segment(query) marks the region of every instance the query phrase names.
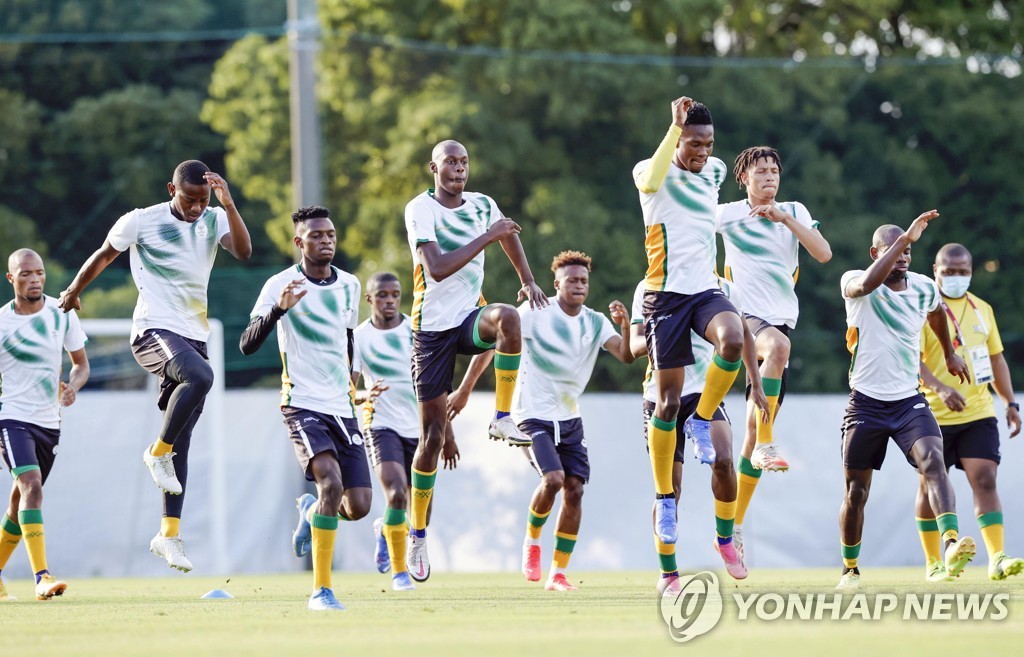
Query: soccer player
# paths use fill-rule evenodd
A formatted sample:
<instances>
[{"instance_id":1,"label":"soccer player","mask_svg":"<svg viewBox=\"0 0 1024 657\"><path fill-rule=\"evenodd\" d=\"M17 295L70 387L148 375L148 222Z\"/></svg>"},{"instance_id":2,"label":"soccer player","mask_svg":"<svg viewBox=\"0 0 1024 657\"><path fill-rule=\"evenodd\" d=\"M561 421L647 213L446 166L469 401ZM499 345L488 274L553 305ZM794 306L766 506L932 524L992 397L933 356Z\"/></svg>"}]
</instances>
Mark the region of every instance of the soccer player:
<instances>
[{"instance_id":1,"label":"soccer player","mask_svg":"<svg viewBox=\"0 0 1024 657\"><path fill-rule=\"evenodd\" d=\"M133 356L143 368L160 379L160 392L157 405L163 413L163 424L157 439L144 451L143 460L157 486L163 491L163 516L160 529L150 543L150 551L167 562L170 567L185 572L192 570L179 531L187 480L188 453L193 430L203 410L206 396L213 384L213 371L208 362L207 288L218 245L240 260L248 260L252 251L251 240L224 179L198 160L180 162L167 186L171 201L129 212L118 219L100 248L90 256L66 290L60 296L60 306L65 312L80 308L80 294L121 252L130 249L131 271L139 293L130 337ZM222 207L210 207L211 189Z\"/></svg>"},{"instance_id":2,"label":"soccer player","mask_svg":"<svg viewBox=\"0 0 1024 657\"><path fill-rule=\"evenodd\" d=\"M1011 438L1021 431L1021 418L993 309L987 302L968 292L972 274L972 255L962 244L950 243L938 250L933 270L941 294L940 305L947 319L947 329L959 354L969 363L972 374L970 382L963 382L945 373L941 348L935 333L927 328L923 332L921 374L927 399L942 432L945 467L955 466L965 472L974 494L975 511L988 554L990 580L1001 580L1024 571L1024 559L1008 557L1003 550L1003 513L996 487L997 468L1000 462L998 425L989 384L1006 404L1006 419ZM948 577L940 554L939 534L934 512L929 503L925 483L922 479L917 496L917 522L926 558L927 580L942 581Z\"/></svg>"},{"instance_id":3,"label":"soccer player","mask_svg":"<svg viewBox=\"0 0 1024 657\"><path fill-rule=\"evenodd\" d=\"M716 352L708 368L705 384L695 411L685 420L684 431L698 447L698 460L709 465L715 461L715 451L710 432L710 422L738 373L744 341L744 323L720 288L716 275L716 236L715 215L720 187L726 176L726 164L713 156L714 132L711 115L706 106L683 96L672 103L672 125L651 159L638 163L633 171L645 223L648 266L645 279L644 326L657 393L657 404L649 424L649 448L655 485L657 534L664 544L674 544L677 540L675 495L672 483L673 459L685 366L695 363L691 345L691 330L711 342Z\"/></svg>"},{"instance_id":4,"label":"soccer player","mask_svg":"<svg viewBox=\"0 0 1024 657\"><path fill-rule=\"evenodd\" d=\"M61 406L71 406L89 377L89 365L85 349L87 340L76 313L62 314L56 300L43 294L46 277L43 259L31 249L19 249L9 256L6 279L13 285L14 300L0 307L0 378L2 385L0 396L0 454L14 478L8 509L0 520L0 573L24 536L30 564L35 577L37 599L46 600L64 593L68 585L51 575L47 565L44 528L41 509L43 497L42 490L54 463L60 436ZM62 349L68 351L72 363L67 384L61 381ZM13 600L0 577L0 602Z\"/></svg>"},{"instance_id":5,"label":"soccer player","mask_svg":"<svg viewBox=\"0 0 1024 657\"><path fill-rule=\"evenodd\" d=\"M399 311L402 292L399 280L393 273L382 272L372 275L367 283L366 299L371 308L371 316L355 330L356 370L369 388L363 406L363 428L368 456L387 498L387 505L383 517L374 520L373 529L377 544L375 559L378 570L384 574L393 568L392 588L399 591L415 589L407 569L408 493L413 458L418 443L419 427L418 408L410 369L413 339L410 318ZM449 424L442 450L445 468L456 468L459 453Z\"/></svg>"},{"instance_id":6,"label":"soccer player","mask_svg":"<svg viewBox=\"0 0 1024 657\"><path fill-rule=\"evenodd\" d=\"M593 371L599 350L604 349L626 364L635 360L629 348L629 314L620 300L609 303L609 311L619 330L602 314L584 305L588 295L591 257L577 251L563 251L554 257L551 267L556 294L544 308L534 309L525 303L518 309L522 320L523 360L514 398L513 415L522 431L532 436L532 445L526 448L527 457L542 479L531 499L523 549L522 572L529 582L539 581L541 577L540 534L560 491L563 501L556 525L554 554L545 589L552 591L576 591L576 587L566 578L565 573L578 536L582 516L582 496L590 475L587 447L578 401ZM469 394L486 365L480 366L481 356L477 356L457 393L450 398L449 415L453 417L462 410Z\"/></svg>"},{"instance_id":7,"label":"soccer player","mask_svg":"<svg viewBox=\"0 0 1024 657\"><path fill-rule=\"evenodd\" d=\"M412 468L410 571L416 581L428 579L430 570L426 542L426 518L447 424L447 396L451 392L456 356L495 349L496 411L488 435L513 445L529 445L530 437L521 432L510 415L521 350L520 317L515 307L505 304L486 304L481 293L484 271L484 249L498 241L520 278L519 301L528 300L532 306L547 306L547 298L535 282L518 235L522 228L502 214L494 200L483 194L465 191L469 173L469 156L463 144L448 139L435 145L428 167L434 178L434 187L417 196L406 205L405 218L414 265L414 300L412 312L414 384L420 408L421 432Z\"/></svg>"},{"instance_id":8,"label":"soccer player","mask_svg":"<svg viewBox=\"0 0 1024 657\"><path fill-rule=\"evenodd\" d=\"M913 467L923 476L931 508L938 514L936 521L944 543L944 560L947 573L956 578L975 554L975 543L971 537L959 536L954 493L944 465L941 432L923 394L918 391L921 333L926 320L941 347L944 367L963 382L970 378L964 361L954 352L935 282L926 277L909 271L912 245L939 213L933 209L918 216L906 232L894 225L883 225L875 231L869 253L873 263L866 269L845 272L840 283L847 314L847 345L853 357L850 372L851 398L844 417L842 448L846 490L840 513L840 530L844 568L837 590L860 588L860 573L858 564L865 507L874 470L881 469L889 437L894 440Z\"/></svg>"},{"instance_id":9,"label":"soccer player","mask_svg":"<svg viewBox=\"0 0 1024 657\"><path fill-rule=\"evenodd\" d=\"M728 573L737 580L747 577L747 569L734 537L734 522L737 494L737 478L732 459L732 427L723 402L715 412L711 424L711 436L715 451L715 460L712 466L712 491L715 499L716 549L722 557ZM695 363L685 367L684 385L680 400L680 412L685 415L691 413L700 399L708 367L714 356L713 346L696 333L690 332ZM676 589L679 575L674 544L667 544L661 541L655 527L654 539L661 566L661 575L657 586L659 593ZM642 280L637 286L633 299L630 337L633 354L638 357L648 355L643 326L643 301L646 285ZM752 373L750 401L764 413L768 413L768 402L765 398L757 368L756 351L752 334L746 328L744 340L743 361ZM643 386L643 412L645 424L645 442L649 441L648 425L656 407L657 393L649 363ZM675 499L678 505L681 489L681 477L686 443L677 436L674 452L672 479ZM719 281L725 294L737 308L743 308L736 286L724 279Z\"/></svg>"},{"instance_id":10,"label":"soccer player","mask_svg":"<svg viewBox=\"0 0 1024 657\"><path fill-rule=\"evenodd\" d=\"M251 314L251 321L240 339L240 348L246 356L256 352L276 326L283 367L282 374L281 409L298 460L307 480L315 482L318 496L304 495L297 500L300 521L292 539L296 556L304 556L312 543L314 590L307 607L315 611L346 609L335 597L331 584L331 569L339 520L356 521L369 513L372 495L371 479L362 437L355 416L352 361L361 285L356 277L331 265L336 249L336 230L326 207L302 207L292 215L295 230L294 243L301 253L301 262L271 277L264 286Z\"/></svg>"},{"instance_id":11,"label":"soccer player","mask_svg":"<svg viewBox=\"0 0 1024 657\"><path fill-rule=\"evenodd\" d=\"M776 149L766 146L746 148L736 159L733 171L736 181L747 193L747 199L717 206L717 229L725 244L725 278L735 282L744 298L744 319L755 339L763 384L771 412L764 422L757 421L754 403L748 404L745 438L739 464L740 473L735 532L736 549L742 553L742 523L762 470L786 471L790 465L777 451L773 434L773 425L785 393L786 368L791 350L790 332L795 329L799 310L795 287L799 274L799 250L802 245L818 262L825 263L831 259L831 248L804 205L798 202L780 202L777 197L782 171L781 157Z\"/></svg>"}]
</instances>

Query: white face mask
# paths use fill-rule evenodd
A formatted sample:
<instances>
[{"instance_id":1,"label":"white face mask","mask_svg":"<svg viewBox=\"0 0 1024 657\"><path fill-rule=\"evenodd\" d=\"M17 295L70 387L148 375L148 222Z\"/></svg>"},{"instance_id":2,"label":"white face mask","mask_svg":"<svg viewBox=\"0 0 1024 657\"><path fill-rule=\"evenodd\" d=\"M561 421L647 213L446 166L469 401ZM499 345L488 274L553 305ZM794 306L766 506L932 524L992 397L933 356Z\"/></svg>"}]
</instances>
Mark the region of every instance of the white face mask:
<instances>
[{"instance_id":1,"label":"white face mask","mask_svg":"<svg viewBox=\"0 0 1024 657\"><path fill-rule=\"evenodd\" d=\"M967 292L969 288L971 280L971 276L944 276L939 278L939 285L942 293L949 298L959 298L964 296Z\"/></svg>"}]
</instances>

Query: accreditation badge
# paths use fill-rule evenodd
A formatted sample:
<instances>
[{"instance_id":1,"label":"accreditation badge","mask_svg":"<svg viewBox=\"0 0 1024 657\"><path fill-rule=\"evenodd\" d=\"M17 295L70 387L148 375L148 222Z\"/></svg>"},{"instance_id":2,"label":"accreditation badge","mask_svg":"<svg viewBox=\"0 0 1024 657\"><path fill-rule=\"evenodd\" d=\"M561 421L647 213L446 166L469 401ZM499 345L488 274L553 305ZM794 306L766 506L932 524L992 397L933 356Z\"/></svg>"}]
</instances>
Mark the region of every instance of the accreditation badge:
<instances>
[{"instance_id":1,"label":"accreditation badge","mask_svg":"<svg viewBox=\"0 0 1024 657\"><path fill-rule=\"evenodd\" d=\"M968 348L971 370L973 371L974 383L981 384L986 384L992 382L994 378L993 368L986 344Z\"/></svg>"}]
</instances>

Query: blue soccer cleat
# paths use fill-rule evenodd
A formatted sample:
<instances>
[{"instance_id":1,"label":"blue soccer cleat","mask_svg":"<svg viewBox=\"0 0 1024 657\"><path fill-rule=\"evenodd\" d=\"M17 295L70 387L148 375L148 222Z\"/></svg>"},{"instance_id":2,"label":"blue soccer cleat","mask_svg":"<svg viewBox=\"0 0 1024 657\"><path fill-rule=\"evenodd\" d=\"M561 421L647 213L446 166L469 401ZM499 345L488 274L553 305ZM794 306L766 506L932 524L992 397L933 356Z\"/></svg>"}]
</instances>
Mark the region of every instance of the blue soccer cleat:
<instances>
[{"instance_id":1,"label":"blue soccer cleat","mask_svg":"<svg viewBox=\"0 0 1024 657\"><path fill-rule=\"evenodd\" d=\"M404 571L395 574L392 579L392 589L395 591L410 591L416 588L408 571Z\"/></svg>"},{"instance_id":2,"label":"blue soccer cleat","mask_svg":"<svg viewBox=\"0 0 1024 657\"><path fill-rule=\"evenodd\" d=\"M343 611L347 608L337 600L334 595L332 589L322 586L319 590L313 593L308 603L308 609L311 611Z\"/></svg>"},{"instance_id":3,"label":"blue soccer cleat","mask_svg":"<svg viewBox=\"0 0 1024 657\"><path fill-rule=\"evenodd\" d=\"M306 493L299 497L296 501L299 517L298 523L292 537L293 550L296 557L302 557L306 555L310 552L312 535L311 530L311 526L307 517L308 511L317 501L313 495Z\"/></svg>"},{"instance_id":4,"label":"blue soccer cleat","mask_svg":"<svg viewBox=\"0 0 1024 657\"><path fill-rule=\"evenodd\" d=\"M377 518L373 523L373 530L376 541L375 548L375 555L374 555L376 567L379 573L386 573L390 571L391 565L387 543L382 531L383 525L383 518Z\"/></svg>"},{"instance_id":5,"label":"blue soccer cleat","mask_svg":"<svg viewBox=\"0 0 1024 657\"><path fill-rule=\"evenodd\" d=\"M695 456L701 463L711 465L714 461L716 456L716 452L711 439L711 425L710 421L698 419L695 415L691 415L684 423L684 433L694 444L694 452Z\"/></svg>"},{"instance_id":6,"label":"blue soccer cleat","mask_svg":"<svg viewBox=\"0 0 1024 657\"><path fill-rule=\"evenodd\" d=\"M655 530L659 541L664 544L676 544L677 538L676 501L674 497L656 498L655 505Z\"/></svg>"}]
</instances>

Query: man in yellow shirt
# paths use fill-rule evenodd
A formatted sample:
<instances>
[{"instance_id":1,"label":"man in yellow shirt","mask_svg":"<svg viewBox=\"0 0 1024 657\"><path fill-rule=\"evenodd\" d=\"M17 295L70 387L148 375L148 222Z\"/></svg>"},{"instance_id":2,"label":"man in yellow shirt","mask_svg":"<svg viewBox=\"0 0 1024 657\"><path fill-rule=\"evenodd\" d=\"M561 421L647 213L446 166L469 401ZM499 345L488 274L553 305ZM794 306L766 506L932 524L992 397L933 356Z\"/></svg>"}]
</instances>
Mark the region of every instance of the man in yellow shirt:
<instances>
[{"instance_id":1,"label":"man in yellow shirt","mask_svg":"<svg viewBox=\"0 0 1024 657\"><path fill-rule=\"evenodd\" d=\"M956 352L969 364L971 378L964 383L947 373L940 344L934 332L926 326L922 334L922 356L921 373L926 397L942 431L945 467L955 466L965 472L974 494L975 510L988 553L990 580L1001 580L1024 571L1024 559L1008 557L1003 551L1003 521L1000 501L996 489L996 471L1000 461L998 424L989 385L1006 405L1006 418L1011 438L1021 431L1019 404L1015 402L1009 369L1003 355L1003 347L992 308L988 303L968 292L972 271L972 258L968 248L951 242L940 249L933 269ZM918 527L927 562L927 579L932 582L948 580L940 553L938 527L922 480L917 496L916 511Z\"/></svg>"}]
</instances>

